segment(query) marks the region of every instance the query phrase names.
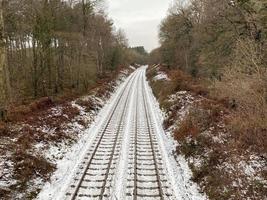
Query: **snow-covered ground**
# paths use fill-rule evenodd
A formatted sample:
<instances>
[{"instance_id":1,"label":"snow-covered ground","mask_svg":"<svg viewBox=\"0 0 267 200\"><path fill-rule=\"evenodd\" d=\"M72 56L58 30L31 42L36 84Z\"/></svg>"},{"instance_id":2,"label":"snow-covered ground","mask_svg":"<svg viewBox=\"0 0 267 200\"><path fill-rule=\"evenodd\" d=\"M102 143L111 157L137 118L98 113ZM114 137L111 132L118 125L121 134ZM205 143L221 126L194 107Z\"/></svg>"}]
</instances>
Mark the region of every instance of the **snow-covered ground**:
<instances>
[{"instance_id":1,"label":"snow-covered ground","mask_svg":"<svg viewBox=\"0 0 267 200\"><path fill-rule=\"evenodd\" d=\"M161 110L158 102L154 96L152 90L147 82L146 86L151 100L150 106L153 111L153 116L155 120L157 125L157 129L159 133L159 139L161 143L165 156L165 161L168 166L170 172L170 176L174 189L176 193L177 199L184 199L193 200L208 199L205 195L199 192L200 191L198 185L191 180L192 176L192 172L189 167L188 163L185 158L181 155L177 156L176 151L177 143L172 136L172 132L165 132L162 126L163 122L165 118L166 114ZM179 98L179 94L184 92L181 92L169 98L171 102L175 98ZM188 111L186 105L182 111L181 110L181 115ZM189 99L192 97L188 97Z\"/></svg>"},{"instance_id":2,"label":"snow-covered ground","mask_svg":"<svg viewBox=\"0 0 267 200\"><path fill-rule=\"evenodd\" d=\"M181 167L181 171L185 175L179 177L189 177L180 181L186 182L192 178L197 182L202 191L206 192L213 199L215 195L220 199L229 199L233 200L238 199L264 199L267 184L266 177L266 155L261 152L254 152L249 149L243 149L238 143L238 139L235 132L232 134L227 123L229 111L222 103L208 97L188 88L188 91L182 91L174 90L162 95L159 93L170 83L170 88L172 88L171 82L175 80L175 78L170 82L165 82L161 88L157 82L161 84L161 79L158 78L158 74L161 74L161 66L156 68L152 66L149 73L152 87L156 85L155 90L160 99L162 108L162 120L164 120L164 126L167 137L172 144L168 145L173 149L177 162Z\"/></svg>"},{"instance_id":3,"label":"snow-covered ground","mask_svg":"<svg viewBox=\"0 0 267 200\"><path fill-rule=\"evenodd\" d=\"M69 102L63 103L41 111L36 113L28 118L24 121L9 125L10 134L1 136L0 148L1 152L0 157L0 200L3 193L6 199L23 199L32 198L40 188L48 188L52 182L59 182L68 172L73 167L72 165L77 159L78 152L86 142L88 136L87 131L93 124L99 112L107 103L111 94L119 87L133 70L132 68L126 68L118 75L117 79L109 83L109 86L106 86L107 90L102 90L98 93L98 88L94 89L90 94ZM49 174L54 166L57 170L52 177L48 183ZM23 175L23 166L29 175ZM49 169L44 168L46 164L49 165ZM53 186L49 188L53 191ZM37 164L39 161L44 163Z\"/></svg>"},{"instance_id":4,"label":"snow-covered ground","mask_svg":"<svg viewBox=\"0 0 267 200\"><path fill-rule=\"evenodd\" d=\"M163 81L168 81L171 79L169 79L167 74L165 72L161 71L159 71L158 73L157 71L157 75L153 78L154 81L165 80Z\"/></svg>"},{"instance_id":5,"label":"snow-covered ground","mask_svg":"<svg viewBox=\"0 0 267 200\"><path fill-rule=\"evenodd\" d=\"M51 181L45 185L45 186L38 196L38 200L61 199L66 198L66 193L73 182L73 178L77 176L76 174L81 168L84 158L87 154L88 150L93 147L93 141L97 138L105 123L105 121L111 113L125 87L129 87L126 91L128 90L130 95L129 99L123 96L122 96L127 106L124 108L122 104L118 104L121 110L115 111L115 115L121 115L120 112L125 112L123 123L123 127L119 129L123 138L122 143L118 143L117 151L119 151L119 157L114 166L117 166L114 172L114 176L110 175L111 179L118 180L114 182L114 188L111 188L110 198L124 200L125 196L127 181L127 172L128 154L130 142L130 137L129 133L133 133L135 129L131 129L134 115L136 102L138 102L138 106L141 101L137 99L138 90L140 95L140 90L144 90L143 94L147 99L148 105L147 110L150 117L150 121L154 136L158 142L153 145L158 146L162 158L164 174L166 172L167 181L171 184L172 198L170 199L179 200L186 199L191 200L206 199L205 195L199 193L197 185L190 180L191 176L191 172L185 159L181 156L175 158L174 153L176 145L174 141L171 137L167 137L162 127L163 118L158 103L154 97L151 89L145 79L145 73L146 67L141 67L119 87L97 116L90 128L86 129L85 132L76 144L70 149L65 154L63 159L57 160L57 170L52 177ZM138 108L141 110L138 113L143 117L145 117L145 109ZM131 79L134 79L131 87L127 86ZM83 111L86 117L86 112L73 102L76 107ZM115 131L116 126L110 124L115 127L113 129L107 129L107 131ZM118 120L120 118L115 116L114 120ZM144 85L140 86L143 81ZM54 147L51 151L55 151Z\"/></svg>"},{"instance_id":6,"label":"snow-covered ground","mask_svg":"<svg viewBox=\"0 0 267 200\"><path fill-rule=\"evenodd\" d=\"M111 108L120 92L123 89L125 82L120 85L116 91L112 96L111 99L106 102L104 108L102 108L93 122L88 129L84 130L84 134L79 140L72 148L68 150L63 159L57 161L57 170L52 177L50 182L46 183L46 184L36 199L48 200L49 199L62 199L60 198L66 194L64 193L69 185L65 183L70 182L76 169L78 168L82 160L85 155L88 145L96 135L97 131L102 127L100 126L105 118L109 113Z\"/></svg>"}]
</instances>

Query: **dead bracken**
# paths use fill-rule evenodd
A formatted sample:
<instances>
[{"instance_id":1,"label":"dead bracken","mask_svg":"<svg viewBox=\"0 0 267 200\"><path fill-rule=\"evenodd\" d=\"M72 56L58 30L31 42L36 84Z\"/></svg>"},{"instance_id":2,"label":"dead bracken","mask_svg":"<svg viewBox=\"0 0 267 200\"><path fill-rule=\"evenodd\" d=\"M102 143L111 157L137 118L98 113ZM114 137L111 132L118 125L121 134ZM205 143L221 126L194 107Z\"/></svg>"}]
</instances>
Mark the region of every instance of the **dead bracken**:
<instances>
[{"instance_id":1,"label":"dead bracken","mask_svg":"<svg viewBox=\"0 0 267 200\"><path fill-rule=\"evenodd\" d=\"M160 102L162 109L166 115L164 123L165 128L177 142L176 151L187 159L193 174L192 180L198 183L210 199L245 199L250 198L263 199L265 195L266 175L265 167L266 163L264 141L266 141L266 134L262 131L258 141L256 134L251 137L251 132L235 132L240 130L233 130L232 125L233 119L236 115L235 110L227 99L222 99L214 98L207 92L204 93L194 89L189 85L176 87L173 87L173 84L185 83L184 78L185 76L187 84L197 84L194 82L190 81L190 77L186 75L180 75L180 77L170 75L170 80L165 80L163 84L156 83L151 74L154 72L148 71L148 75L150 78L150 83ZM164 67L158 65L158 70L164 70L168 72ZM164 88L165 93L159 93ZM170 84L169 90L165 90ZM204 86L196 87L193 88L202 88ZM174 72L169 73L174 75Z\"/></svg>"}]
</instances>

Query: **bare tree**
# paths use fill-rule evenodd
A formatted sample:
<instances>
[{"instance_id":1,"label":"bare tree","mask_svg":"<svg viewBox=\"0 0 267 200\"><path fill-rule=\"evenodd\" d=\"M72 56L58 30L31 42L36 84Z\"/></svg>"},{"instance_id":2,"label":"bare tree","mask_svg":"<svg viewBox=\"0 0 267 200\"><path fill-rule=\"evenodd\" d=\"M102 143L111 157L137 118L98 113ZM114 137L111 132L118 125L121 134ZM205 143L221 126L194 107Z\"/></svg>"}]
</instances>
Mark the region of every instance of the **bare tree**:
<instances>
[{"instance_id":1,"label":"bare tree","mask_svg":"<svg viewBox=\"0 0 267 200\"><path fill-rule=\"evenodd\" d=\"M6 49L5 44L6 44L4 36L4 26L3 11L3 7L4 1L2 0L0 0L0 120L3 119L5 119L6 113L5 115L6 109L6 107L8 102L10 89L9 80L9 76L7 67L6 56Z\"/></svg>"},{"instance_id":2,"label":"bare tree","mask_svg":"<svg viewBox=\"0 0 267 200\"><path fill-rule=\"evenodd\" d=\"M99 74L103 74L108 70L114 70L123 63L127 63L127 48L123 42L117 42L117 36L114 30L113 24L102 9L103 7L102 0L71 0L67 1L59 0L5 0L5 6L1 8L1 72L0 76L1 84L1 106L3 107L9 92L8 76L7 75L9 70L12 96L12 101L19 103L24 100L33 99L45 96L53 96L73 91L83 93L96 82Z\"/></svg>"}]
</instances>

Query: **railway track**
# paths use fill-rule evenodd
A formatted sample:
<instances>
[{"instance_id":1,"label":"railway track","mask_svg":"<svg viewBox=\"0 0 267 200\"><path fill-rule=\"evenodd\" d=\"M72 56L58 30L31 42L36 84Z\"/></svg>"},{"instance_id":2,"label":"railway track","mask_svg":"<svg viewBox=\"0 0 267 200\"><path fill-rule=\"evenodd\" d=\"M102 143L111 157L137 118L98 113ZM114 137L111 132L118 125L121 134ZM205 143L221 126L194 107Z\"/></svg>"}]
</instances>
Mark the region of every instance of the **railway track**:
<instances>
[{"instance_id":1,"label":"railway track","mask_svg":"<svg viewBox=\"0 0 267 200\"><path fill-rule=\"evenodd\" d=\"M169 181L167 172L161 150L151 116L151 111L148 105L149 102L145 88L145 69L138 69L129 79L127 83L119 95L110 112L104 121L99 132L88 150L84 159L76 173L74 178L67 191L65 197L70 200L81 199L96 199L100 200L104 199L135 200L143 199L148 200L152 199L159 200L176 199L173 194L172 186ZM126 177L121 177L124 186L121 189L121 196L117 197L112 194L114 187L119 187L113 182L117 172L125 169L118 169L118 164L121 160L122 146L128 145L128 148L125 173ZM125 129L128 116L130 116L130 131ZM130 134L128 142L124 135Z\"/></svg>"},{"instance_id":2,"label":"railway track","mask_svg":"<svg viewBox=\"0 0 267 200\"><path fill-rule=\"evenodd\" d=\"M139 82L136 98L134 122L134 127L135 133L131 137L129 157L128 168L127 190L126 199L131 199L135 200L140 199L157 199L161 200L168 199L172 199L172 193L170 185L165 171L164 170L164 165L159 145L151 121L146 94L144 90L145 86L144 80L145 80L143 73Z\"/></svg>"},{"instance_id":3,"label":"railway track","mask_svg":"<svg viewBox=\"0 0 267 200\"><path fill-rule=\"evenodd\" d=\"M89 150L79 170L76 174L77 176L74 181L70 186L69 190L66 194L67 198L72 200L81 198L94 199L102 199L109 196L108 191L111 187L111 180L114 175L113 171L119 156L120 148L122 140L122 136L124 124L124 119L129 98L131 93L131 89L136 79L137 74L134 74L129 80L125 87L119 96L115 105L106 120L101 131L99 133L95 139L92 146Z\"/></svg>"}]
</instances>

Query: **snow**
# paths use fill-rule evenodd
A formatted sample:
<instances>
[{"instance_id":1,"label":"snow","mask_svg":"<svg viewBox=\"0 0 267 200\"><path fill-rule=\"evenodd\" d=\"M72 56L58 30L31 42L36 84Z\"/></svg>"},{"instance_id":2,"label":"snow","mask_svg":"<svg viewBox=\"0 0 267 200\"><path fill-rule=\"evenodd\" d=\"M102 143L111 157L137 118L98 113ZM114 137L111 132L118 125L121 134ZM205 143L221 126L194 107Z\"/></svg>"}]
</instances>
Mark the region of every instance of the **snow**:
<instances>
[{"instance_id":1,"label":"snow","mask_svg":"<svg viewBox=\"0 0 267 200\"><path fill-rule=\"evenodd\" d=\"M218 192L225 192L225 194L235 191L239 192L234 194L228 199L236 199L238 197L242 199L262 199L262 190L266 190L267 182L265 178L265 173L267 169L266 164L266 155L261 153L258 156L249 149L245 152L237 151L234 146L228 145L233 143L231 135L228 131L223 118L219 122L209 124L200 135L207 139L210 143L210 145L202 144L201 152L198 152L186 159L183 155L178 155L174 158L178 165L177 168L171 158L169 160L174 173L175 178L173 178L173 183L178 182L176 191L180 191L181 198L186 194L194 198L196 191L196 196L200 195L200 198L208 198L200 193L199 192L199 187L191 182L192 172L188 166L193 166L193 169L202 171L215 149L220 148L222 151L222 159L220 159L218 165L213 166L216 172L218 169L218 174L224 176L229 181L226 183L220 183L222 187L218 187ZM165 143L167 154L172 155L171 151L175 152L176 150L182 143L187 144L194 142L196 144L201 141L195 138L189 136L185 140L178 143L172 139L173 131L179 129L180 122L186 118L191 110L197 109L207 111L199 106L201 102L207 100L205 97L194 95L187 91L180 91L171 95L170 95L166 101L172 106L166 111L162 110L160 121L167 118L173 124L166 130L165 134L163 130L161 134L167 136ZM200 183L202 189L209 191L209 178L207 175ZM228 115L224 111L220 111L221 115L222 116ZM161 76L158 80L155 76L152 81L160 80ZM157 102L155 99L155 107L158 107ZM157 69L159 74L161 74L160 69ZM155 113L160 113L161 111L159 111ZM172 117L174 113L176 116ZM192 187L195 189L188 189ZM193 194L190 192L195 191ZM227 146L231 146L226 149Z\"/></svg>"},{"instance_id":2,"label":"snow","mask_svg":"<svg viewBox=\"0 0 267 200\"><path fill-rule=\"evenodd\" d=\"M126 191L124 190L126 189L123 181L124 181L125 177L127 177L127 162L128 158L130 134L124 134L123 141L127 141L128 142L124 142L122 147L121 150L120 156L120 160L117 167L116 174L115 172L116 175L113 182L114 187L112 191L111 191L113 195L111 197L113 200L122 199L122 191ZM129 104L129 108L127 117L126 122L127 126L126 124L125 133L130 132L131 117L134 112L133 108L134 108L133 102L132 100ZM131 99L133 99L134 92L132 92Z\"/></svg>"},{"instance_id":3,"label":"snow","mask_svg":"<svg viewBox=\"0 0 267 200\"><path fill-rule=\"evenodd\" d=\"M167 81L171 80L169 79L167 74L161 71L159 72L158 73L153 79L155 81L163 80Z\"/></svg>"},{"instance_id":4,"label":"snow","mask_svg":"<svg viewBox=\"0 0 267 200\"><path fill-rule=\"evenodd\" d=\"M94 111L89 112L85 112L85 109L81 106L77 104L76 103L77 100L71 102L72 107L76 108L78 109L80 114L69 122L65 124L61 124L61 126L64 126L64 130L65 134L74 135L71 133L75 133L77 138L78 137L83 133L84 127L76 121L82 120L88 123L89 125L91 121L92 121L95 116L95 115ZM69 143L63 140L61 143L50 143L49 146L46 145L41 142L34 145L34 148L36 152L41 152L44 157L50 161L57 164L57 160L62 159L69 149ZM38 127L37 126L36 130L51 135L55 133L56 127L52 127L52 128L46 125L42 125L44 126ZM51 114L46 117L62 116L62 111L63 107L61 106L56 106L58 107L51 108ZM94 96L89 96L85 97L82 97L82 99L90 99L97 98ZM68 118L67 114L65 117ZM98 105L100 104L95 104Z\"/></svg>"},{"instance_id":5,"label":"snow","mask_svg":"<svg viewBox=\"0 0 267 200\"><path fill-rule=\"evenodd\" d=\"M265 179L264 178L262 174L265 169L266 172L266 160L263 158L259 156L251 154L251 152L246 152L252 155L248 156L249 155L241 155L234 157L236 158L228 157L221 165L217 166L218 169L227 172L226 176L227 175L230 175L232 179L231 178L232 183L231 183L230 187L237 188L238 188L240 194L243 199L247 198L250 199L247 194L249 191L250 186L254 186L255 184L256 183L261 184L265 187L267 184L267 180ZM259 197L255 197L256 199Z\"/></svg>"},{"instance_id":6,"label":"snow","mask_svg":"<svg viewBox=\"0 0 267 200\"><path fill-rule=\"evenodd\" d=\"M62 114L62 107L60 106L58 106L54 108L51 108L51 115L54 116L61 116Z\"/></svg>"},{"instance_id":7,"label":"snow","mask_svg":"<svg viewBox=\"0 0 267 200\"><path fill-rule=\"evenodd\" d=\"M245 174L249 180L256 180L261 181L267 183L267 180L264 180L262 176L260 176L259 171L265 168L266 170L267 168L265 164L266 164L264 160L258 156L254 155L251 155L248 161L242 160L238 163L238 167L242 170L244 175Z\"/></svg>"},{"instance_id":8,"label":"snow","mask_svg":"<svg viewBox=\"0 0 267 200\"><path fill-rule=\"evenodd\" d=\"M191 182L192 173L189 167L187 162L184 157L180 155L175 157L175 151L177 144L172 137L167 136L171 134L166 134L162 126L164 118L164 115L160 109L159 104L154 96L151 88L149 86L147 81L145 89L146 88L151 104L149 105L151 110L152 116L156 122L156 129L158 133L158 139L161 143L161 147L163 152L165 162L169 171L169 176L171 179L173 188L176 195L177 199L185 199L196 200L207 199L207 197L199 192L200 190L196 183Z\"/></svg>"},{"instance_id":9,"label":"snow","mask_svg":"<svg viewBox=\"0 0 267 200\"><path fill-rule=\"evenodd\" d=\"M129 68L133 70L136 70L136 68L130 65L130 67Z\"/></svg>"},{"instance_id":10,"label":"snow","mask_svg":"<svg viewBox=\"0 0 267 200\"><path fill-rule=\"evenodd\" d=\"M63 159L56 160L57 169L51 178L50 182L46 183L42 190L38 195L37 199L42 200L56 199L61 200L65 196L65 192L68 187L68 183L70 183L81 162L84 157L87 150L91 144L102 124L104 119L108 114L118 95L124 86L125 82L120 85L116 93L112 95L111 99L107 103L97 116L95 120L88 129L85 130L84 133L77 143L70 148L66 146L61 146L60 151L56 151L55 147L51 147L47 154L47 157L53 157L53 155L58 155L55 157L61 157L59 156L64 155ZM119 84L125 76L121 75L118 82ZM79 127L77 127L77 131L79 131ZM61 153L66 152L68 153Z\"/></svg>"},{"instance_id":11,"label":"snow","mask_svg":"<svg viewBox=\"0 0 267 200\"><path fill-rule=\"evenodd\" d=\"M6 189L11 185L13 185L17 182L14 180L12 180L13 168L14 168L13 163L13 162L5 158L9 156L7 154L6 157L0 159L0 178L1 176L0 183L0 189Z\"/></svg>"},{"instance_id":12,"label":"snow","mask_svg":"<svg viewBox=\"0 0 267 200\"><path fill-rule=\"evenodd\" d=\"M90 127L87 128L81 136L77 143L70 148L66 145L64 143L59 146L54 146L48 149L45 153L47 158L57 163L57 170L53 175L50 182L46 183L44 187L37 198L38 200L63 199L73 179L76 175L86 154L90 147L93 147L93 141L97 138L98 134L116 102L119 95L125 86L127 81L132 77L129 77L117 90L99 113ZM187 162L183 156L175 156L175 150L177 143L165 133L162 127L163 120L163 116L158 103L154 97L151 89L146 80L144 89L148 102L148 111L151 116L151 123L155 132L156 138L158 142L167 173L167 177L171 184L175 199L198 200L206 199L206 196L200 193L198 186L191 181L192 173L190 170ZM109 171L116 174L112 183L113 186L109 192L114 200L117 199L121 200L125 199L126 184L130 144L130 134L123 134L122 139L122 144L120 148L119 160L115 167L115 171ZM132 127L132 118L134 113L135 104L134 97L139 90L137 90L137 84L135 83L131 92L131 96L127 108L124 125L122 129L123 133L131 133ZM142 75L140 81L145 78L145 71L147 66L139 68L132 76ZM80 110L80 115L91 119L81 106L77 105L76 102L72 102L72 105ZM78 123L71 122L72 128L78 132L81 132L82 128ZM36 145L35 148L42 148L42 145ZM92 189L90 194L94 194L96 190ZM152 192L147 190L148 191L141 191L147 194ZM101 176L93 176L96 180ZM56 114L61 111L55 111ZM112 135L112 129L111 131L110 138ZM62 160L58 158L62 156ZM117 126L115 122L114 127ZM99 167L97 164L95 167Z\"/></svg>"},{"instance_id":13,"label":"snow","mask_svg":"<svg viewBox=\"0 0 267 200\"><path fill-rule=\"evenodd\" d=\"M170 95L168 100L169 102L182 101L183 104L191 104L193 103L195 99L189 92L185 91L180 91L174 94Z\"/></svg>"},{"instance_id":14,"label":"snow","mask_svg":"<svg viewBox=\"0 0 267 200\"><path fill-rule=\"evenodd\" d=\"M192 105L196 102L200 100L200 98L197 99L190 94L189 92L185 91L180 91L176 93L169 96L168 97L167 101L172 104L172 105L167 113L163 110L161 111L164 118L165 120L170 114L171 116L174 111L177 117L177 121L166 130L172 135L172 132L176 129L179 124L185 117L189 112L192 107ZM177 105L179 105L179 109L177 109Z\"/></svg>"}]
</instances>

